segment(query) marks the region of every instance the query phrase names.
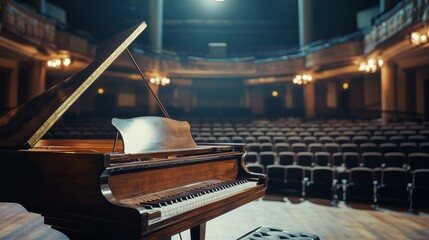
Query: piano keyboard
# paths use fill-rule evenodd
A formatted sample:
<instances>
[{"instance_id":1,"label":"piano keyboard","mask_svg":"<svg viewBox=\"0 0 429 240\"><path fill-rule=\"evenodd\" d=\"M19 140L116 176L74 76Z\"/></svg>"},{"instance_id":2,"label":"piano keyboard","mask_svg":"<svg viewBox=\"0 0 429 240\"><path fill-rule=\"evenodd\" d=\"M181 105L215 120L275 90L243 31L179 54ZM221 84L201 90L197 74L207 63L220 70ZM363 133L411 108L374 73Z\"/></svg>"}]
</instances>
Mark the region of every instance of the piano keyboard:
<instances>
[{"instance_id":1,"label":"piano keyboard","mask_svg":"<svg viewBox=\"0 0 429 240\"><path fill-rule=\"evenodd\" d=\"M249 182L246 180L234 180L228 181L213 180L187 186L179 189L165 191L160 194L167 197L159 197L159 192L157 197L153 196L146 196L127 201L146 208L151 215L151 212L154 216L150 217L151 222L155 222L167 219L203 206L229 197L256 186L256 182Z\"/></svg>"}]
</instances>

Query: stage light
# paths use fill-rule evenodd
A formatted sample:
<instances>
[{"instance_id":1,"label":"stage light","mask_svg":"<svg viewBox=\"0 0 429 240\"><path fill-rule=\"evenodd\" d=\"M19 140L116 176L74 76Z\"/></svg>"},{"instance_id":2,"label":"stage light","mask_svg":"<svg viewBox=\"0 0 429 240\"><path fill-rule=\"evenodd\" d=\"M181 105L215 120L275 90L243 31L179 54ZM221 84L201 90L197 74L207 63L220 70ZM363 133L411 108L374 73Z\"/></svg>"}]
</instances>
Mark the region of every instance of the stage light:
<instances>
[{"instance_id":1,"label":"stage light","mask_svg":"<svg viewBox=\"0 0 429 240\"><path fill-rule=\"evenodd\" d=\"M274 91L276 90L272 91L272 95L273 97L277 97L279 95L278 91Z\"/></svg>"}]
</instances>

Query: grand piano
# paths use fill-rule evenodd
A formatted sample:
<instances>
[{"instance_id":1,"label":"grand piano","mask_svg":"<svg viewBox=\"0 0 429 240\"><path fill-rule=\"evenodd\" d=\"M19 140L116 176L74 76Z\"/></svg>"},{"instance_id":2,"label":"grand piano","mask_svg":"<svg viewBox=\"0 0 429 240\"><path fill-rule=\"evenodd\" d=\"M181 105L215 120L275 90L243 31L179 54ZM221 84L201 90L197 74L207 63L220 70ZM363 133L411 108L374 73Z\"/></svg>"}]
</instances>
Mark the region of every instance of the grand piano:
<instances>
[{"instance_id":1,"label":"grand piano","mask_svg":"<svg viewBox=\"0 0 429 240\"><path fill-rule=\"evenodd\" d=\"M43 136L79 97L108 67L120 54L127 52L134 62L128 46L147 26L143 22L112 37L99 45L96 56L91 64L80 72L13 110L0 119L0 201L20 203L29 211L44 215L45 223L62 232L72 239L169 239L174 235L190 228L191 239L204 239L206 222L212 219L258 198L264 196L267 180L265 175L250 173L244 165L243 157L246 152L242 144L227 144L196 145L190 133L190 127L187 122L173 120L168 117L140 117L129 119L112 119L112 123L118 130L121 140L42 139Z\"/></svg>"}]
</instances>

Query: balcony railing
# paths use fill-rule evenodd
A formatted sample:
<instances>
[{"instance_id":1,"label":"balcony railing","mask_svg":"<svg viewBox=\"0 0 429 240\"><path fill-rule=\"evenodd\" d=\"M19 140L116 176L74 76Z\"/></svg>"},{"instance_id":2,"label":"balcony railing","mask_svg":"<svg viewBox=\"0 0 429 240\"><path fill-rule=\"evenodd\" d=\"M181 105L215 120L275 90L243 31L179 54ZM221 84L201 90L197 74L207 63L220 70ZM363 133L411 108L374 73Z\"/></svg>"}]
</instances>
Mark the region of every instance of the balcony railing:
<instances>
[{"instance_id":1,"label":"balcony railing","mask_svg":"<svg viewBox=\"0 0 429 240\"><path fill-rule=\"evenodd\" d=\"M31 42L36 45L40 46L46 44L53 44L55 40L55 25L47 19L28 8L11 0L2 0L0 5L1 17L2 15L1 21L3 28L19 37L23 38Z\"/></svg>"}]
</instances>

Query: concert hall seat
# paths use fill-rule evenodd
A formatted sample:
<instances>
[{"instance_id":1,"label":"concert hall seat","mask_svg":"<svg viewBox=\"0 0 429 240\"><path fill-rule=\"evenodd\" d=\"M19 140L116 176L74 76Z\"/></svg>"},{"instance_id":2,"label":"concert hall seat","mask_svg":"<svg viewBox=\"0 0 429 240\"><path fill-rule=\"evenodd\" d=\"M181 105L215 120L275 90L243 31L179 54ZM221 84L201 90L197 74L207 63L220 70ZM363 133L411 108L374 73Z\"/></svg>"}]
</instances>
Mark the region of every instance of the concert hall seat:
<instances>
[{"instance_id":1,"label":"concert hall seat","mask_svg":"<svg viewBox=\"0 0 429 240\"><path fill-rule=\"evenodd\" d=\"M251 143L256 143L257 142L255 137L251 136L247 136L246 138L245 136L245 142L246 144Z\"/></svg>"},{"instance_id":2,"label":"concert hall seat","mask_svg":"<svg viewBox=\"0 0 429 240\"><path fill-rule=\"evenodd\" d=\"M340 152L340 148L339 144L335 143L325 143L324 146L325 151L330 153L331 154L338 152Z\"/></svg>"},{"instance_id":3,"label":"concert hall seat","mask_svg":"<svg viewBox=\"0 0 429 240\"><path fill-rule=\"evenodd\" d=\"M268 177L268 184L267 191L272 192L282 192L285 188L285 183L286 175L285 177L286 171L286 167L281 165L271 165L266 168L266 173Z\"/></svg>"},{"instance_id":4,"label":"concert hall seat","mask_svg":"<svg viewBox=\"0 0 429 240\"><path fill-rule=\"evenodd\" d=\"M341 152L336 152L331 155L331 166L335 166L337 167L342 165L343 163L343 153Z\"/></svg>"},{"instance_id":5,"label":"concert hall seat","mask_svg":"<svg viewBox=\"0 0 429 240\"><path fill-rule=\"evenodd\" d=\"M305 136L303 139L303 143L307 144L308 145L314 143L318 142L317 141L317 138L314 136Z\"/></svg>"},{"instance_id":6,"label":"concert hall seat","mask_svg":"<svg viewBox=\"0 0 429 240\"><path fill-rule=\"evenodd\" d=\"M281 152L285 152L290 151L290 145L288 143L282 142L278 142L280 143L275 143L274 146L274 150L278 155Z\"/></svg>"},{"instance_id":7,"label":"concert hall seat","mask_svg":"<svg viewBox=\"0 0 429 240\"><path fill-rule=\"evenodd\" d=\"M291 151L296 153L303 152L307 151L307 147L306 144L302 143L294 143L292 144L291 145Z\"/></svg>"},{"instance_id":8,"label":"concert hall seat","mask_svg":"<svg viewBox=\"0 0 429 240\"><path fill-rule=\"evenodd\" d=\"M412 153L408 155L408 167L410 171L412 171L418 169L429 169L429 154L423 153Z\"/></svg>"},{"instance_id":9,"label":"concert hall seat","mask_svg":"<svg viewBox=\"0 0 429 240\"><path fill-rule=\"evenodd\" d=\"M392 143L398 144L398 145L402 143L407 141L405 137L403 136L396 135L394 136L389 137L389 142Z\"/></svg>"},{"instance_id":10,"label":"concert hall seat","mask_svg":"<svg viewBox=\"0 0 429 240\"><path fill-rule=\"evenodd\" d=\"M354 143L358 145L358 146L363 143L367 143L369 140L367 136L356 136L352 137L352 143Z\"/></svg>"},{"instance_id":11,"label":"concert hall seat","mask_svg":"<svg viewBox=\"0 0 429 240\"><path fill-rule=\"evenodd\" d=\"M366 152L378 152L379 150L378 146L376 145L378 144L372 143L363 143L359 145L359 148L361 153Z\"/></svg>"},{"instance_id":12,"label":"concert hall seat","mask_svg":"<svg viewBox=\"0 0 429 240\"><path fill-rule=\"evenodd\" d=\"M328 152L324 152L322 151L320 152L315 152L314 155L314 161L317 167L318 166L328 166L330 162L330 154Z\"/></svg>"},{"instance_id":13,"label":"concert hall seat","mask_svg":"<svg viewBox=\"0 0 429 240\"><path fill-rule=\"evenodd\" d=\"M230 143L231 141L232 140L228 137L222 136L223 137L218 137L218 142L223 143Z\"/></svg>"},{"instance_id":14,"label":"concert hall seat","mask_svg":"<svg viewBox=\"0 0 429 240\"><path fill-rule=\"evenodd\" d=\"M336 185L335 172L332 168L328 167L314 167L311 171L311 176L309 180L304 182L305 184L304 197L313 197L329 199L333 199L336 192Z\"/></svg>"},{"instance_id":15,"label":"concert hall seat","mask_svg":"<svg viewBox=\"0 0 429 240\"><path fill-rule=\"evenodd\" d=\"M429 142L424 142L426 143L420 143L419 146L419 152L426 153L428 153L429 155Z\"/></svg>"},{"instance_id":16,"label":"concert hall seat","mask_svg":"<svg viewBox=\"0 0 429 240\"><path fill-rule=\"evenodd\" d=\"M290 166L285 166L286 175L285 182L285 192L295 195L302 196L302 192L304 172L304 167L296 165L288 165Z\"/></svg>"},{"instance_id":17,"label":"concert hall seat","mask_svg":"<svg viewBox=\"0 0 429 240\"><path fill-rule=\"evenodd\" d=\"M271 137L267 136L257 136L257 142L262 143L271 143Z\"/></svg>"},{"instance_id":18,"label":"concert hall seat","mask_svg":"<svg viewBox=\"0 0 429 240\"><path fill-rule=\"evenodd\" d=\"M334 143L334 139L331 137L327 136L323 136L319 138L319 142L323 144L332 143Z\"/></svg>"},{"instance_id":19,"label":"concert hall seat","mask_svg":"<svg viewBox=\"0 0 429 240\"><path fill-rule=\"evenodd\" d=\"M404 167L404 165L406 162L406 156L404 153L400 152L393 152L389 153L386 153L384 156L384 167Z\"/></svg>"},{"instance_id":20,"label":"concert hall seat","mask_svg":"<svg viewBox=\"0 0 429 240\"><path fill-rule=\"evenodd\" d=\"M273 138L273 142L274 144L279 143L286 143L286 137L282 136L274 136Z\"/></svg>"},{"instance_id":21,"label":"concert hall seat","mask_svg":"<svg viewBox=\"0 0 429 240\"><path fill-rule=\"evenodd\" d=\"M376 199L376 203L387 203L406 204L408 196L407 195L407 173L405 169L401 168L385 168L381 173L381 182L377 186Z\"/></svg>"},{"instance_id":22,"label":"concert hall seat","mask_svg":"<svg viewBox=\"0 0 429 240\"><path fill-rule=\"evenodd\" d=\"M273 144L269 142L265 142L267 143L262 143L260 144L261 150L261 152L266 151L273 151Z\"/></svg>"},{"instance_id":23,"label":"concert hall seat","mask_svg":"<svg viewBox=\"0 0 429 240\"><path fill-rule=\"evenodd\" d=\"M231 142L234 143L244 143L244 138L240 136L234 136L231 138Z\"/></svg>"},{"instance_id":24,"label":"concert hall seat","mask_svg":"<svg viewBox=\"0 0 429 240\"><path fill-rule=\"evenodd\" d=\"M342 143L344 144L340 144L340 151L343 152L358 152L358 148L357 144L353 143Z\"/></svg>"},{"instance_id":25,"label":"concert hall seat","mask_svg":"<svg viewBox=\"0 0 429 240\"><path fill-rule=\"evenodd\" d=\"M287 142L292 145L292 144L297 143L302 143L302 140L300 136L290 136L287 138Z\"/></svg>"},{"instance_id":26,"label":"concert hall seat","mask_svg":"<svg viewBox=\"0 0 429 240\"><path fill-rule=\"evenodd\" d=\"M372 143L379 145L383 143L387 143L388 142L386 136L373 136L369 138L369 142Z\"/></svg>"},{"instance_id":27,"label":"concert hall seat","mask_svg":"<svg viewBox=\"0 0 429 240\"><path fill-rule=\"evenodd\" d=\"M246 164L249 163L258 163L259 161L258 162L259 157L257 152L250 152L248 151L245 156L244 159Z\"/></svg>"},{"instance_id":28,"label":"concert hall seat","mask_svg":"<svg viewBox=\"0 0 429 240\"><path fill-rule=\"evenodd\" d=\"M361 154L361 158L363 167L372 168L370 169L378 168L382 166L382 154L378 152L365 152Z\"/></svg>"},{"instance_id":29,"label":"concert hall seat","mask_svg":"<svg viewBox=\"0 0 429 240\"><path fill-rule=\"evenodd\" d=\"M417 131L415 130L401 130L400 132L399 130L399 135L407 137L414 135L418 134L417 133Z\"/></svg>"},{"instance_id":30,"label":"concert hall seat","mask_svg":"<svg viewBox=\"0 0 429 240\"><path fill-rule=\"evenodd\" d=\"M349 178L346 187L346 201L361 201L374 203L374 173L372 169L362 167L358 167L350 170L349 174Z\"/></svg>"},{"instance_id":31,"label":"concert hall seat","mask_svg":"<svg viewBox=\"0 0 429 240\"><path fill-rule=\"evenodd\" d=\"M419 169L421 170L416 170L412 172L412 181L409 185L410 208L410 209L419 208L429 208L429 169Z\"/></svg>"},{"instance_id":32,"label":"concert hall seat","mask_svg":"<svg viewBox=\"0 0 429 240\"><path fill-rule=\"evenodd\" d=\"M418 143L416 144L422 143L427 141L426 137L422 135L410 135L412 136L408 136L408 141L411 142Z\"/></svg>"},{"instance_id":33,"label":"concert hall seat","mask_svg":"<svg viewBox=\"0 0 429 240\"><path fill-rule=\"evenodd\" d=\"M308 146L308 151L313 153L320 152L324 151L323 146L321 143L310 143Z\"/></svg>"},{"instance_id":34,"label":"concert hall seat","mask_svg":"<svg viewBox=\"0 0 429 240\"><path fill-rule=\"evenodd\" d=\"M313 153L309 152L298 152L296 156L296 159L297 165L304 166L308 166L308 167L312 166L313 162Z\"/></svg>"},{"instance_id":35,"label":"concert hall seat","mask_svg":"<svg viewBox=\"0 0 429 240\"><path fill-rule=\"evenodd\" d=\"M266 169L268 165L273 165L275 161L276 157L276 153L272 151L264 151L259 154L259 163L265 167Z\"/></svg>"},{"instance_id":36,"label":"concert hall seat","mask_svg":"<svg viewBox=\"0 0 429 240\"><path fill-rule=\"evenodd\" d=\"M352 169L353 168L359 167L359 154L355 152L344 152L342 153L344 166L348 169Z\"/></svg>"},{"instance_id":37,"label":"concert hall seat","mask_svg":"<svg viewBox=\"0 0 429 240\"><path fill-rule=\"evenodd\" d=\"M281 165L293 165L295 161L296 155L294 152L280 152L278 156L280 166Z\"/></svg>"},{"instance_id":38,"label":"concert hall seat","mask_svg":"<svg viewBox=\"0 0 429 240\"><path fill-rule=\"evenodd\" d=\"M261 152L261 144L259 143L247 143L246 146L246 150L250 152L257 152L257 153Z\"/></svg>"},{"instance_id":39,"label":"concert hall seat","mask_svg":"<svg viewBox=\"0 0 429 240\"><path fill-rule=\"evenodd\" d=\"M418 144L413 142L404 142L399 145L399 150L407 155L414 152L418 152Z\"/></svg>"},{"instance_id":40,"label":"concert hall seat","mask_svg":"<svg viewBox=\"0 0 429 240\"><path fill-rule=\"evenodd\" d=\"M380 145L379 143L379 148L381 153L383 154L391 152L396 152L398 151L398 147L397 144L393 143L381 143Z\"/></svg>"},{"instance_id":41,"label":"concert hall seat","mask_svg":"<svg viewBox=\"0 0 429 240\"><path fill-rule=\"evenodd\" d=\"M341 144L350 143L350 137L346 136L339 136L335 138L335 142L341 145Z\"/></svg>"}]
</instances>

